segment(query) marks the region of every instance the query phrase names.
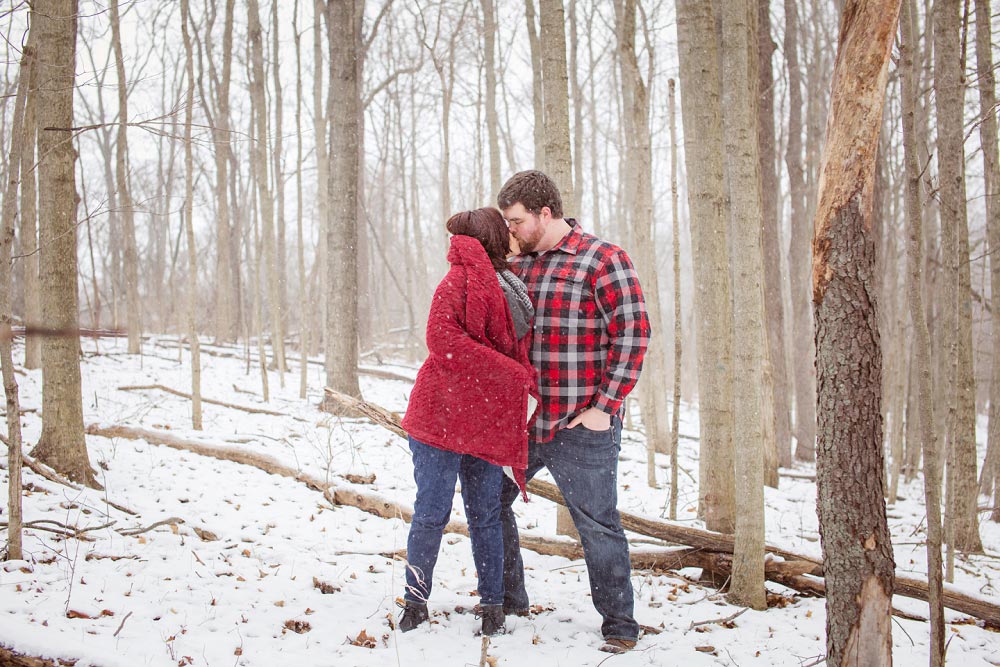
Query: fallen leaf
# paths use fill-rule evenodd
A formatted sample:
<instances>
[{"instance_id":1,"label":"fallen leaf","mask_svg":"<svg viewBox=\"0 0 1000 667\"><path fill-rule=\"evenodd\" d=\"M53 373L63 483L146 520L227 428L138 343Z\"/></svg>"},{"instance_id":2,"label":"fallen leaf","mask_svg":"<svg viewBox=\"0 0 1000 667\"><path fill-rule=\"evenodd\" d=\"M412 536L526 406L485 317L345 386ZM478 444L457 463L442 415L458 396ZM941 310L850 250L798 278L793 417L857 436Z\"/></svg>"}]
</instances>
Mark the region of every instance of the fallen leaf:
<instances>
[{"instance_id":1,"label":"fallen leaf","mask_svg":"<svg viewBox=\"0 0 1000 667\"><path fill-rule=\"evenodd\" d=\"M363 629L354 639L348 638L352 645L372 649L376 648L376 640Z\"/></svg>"},{"instance_id":2,"label":"fallen leaf","mask_svg":"<svg viewBox=\"0 0 1000 667\"><path fill-rule=\"evenodd\" d=\"M220 538L213 532L196 527L192 527L197 536L203 541L216 541Z\"/></svg>"},{"instance_id":3,"label":"fallen leaf","mask_svg":"<svg viewBox=\"0 0 1000 667\"><path fill-rule=\"evenodd\" d=\"M695 649L696 651L706 653L711 653L715 651L715 647L710 645L704 645L702 646L696 646Z\"/></svg>"},{"instance_id":4,"label":"fallen leaf","mask_svg":"<svg viewBox=\"0 0 1000 667\"><path fill-rule=\"evenodd\" d=\"M310 631L312 629L310 624L306 621L294 620L286 620L283 627L287 629L299 634L303 634Z\"/></svg>"},{"instance_id":5,"label":"fallen leaf","mask_svg":"<svg viewBox=\"0 0 1000 667\"><path fill-rule=\"evenodd\" d=\"M74 610L68 610L66 613L66 617L72 619L78 619L76 618L85 619L92 619L93 617L85 613Z\"/></svg>"}]
</instances>

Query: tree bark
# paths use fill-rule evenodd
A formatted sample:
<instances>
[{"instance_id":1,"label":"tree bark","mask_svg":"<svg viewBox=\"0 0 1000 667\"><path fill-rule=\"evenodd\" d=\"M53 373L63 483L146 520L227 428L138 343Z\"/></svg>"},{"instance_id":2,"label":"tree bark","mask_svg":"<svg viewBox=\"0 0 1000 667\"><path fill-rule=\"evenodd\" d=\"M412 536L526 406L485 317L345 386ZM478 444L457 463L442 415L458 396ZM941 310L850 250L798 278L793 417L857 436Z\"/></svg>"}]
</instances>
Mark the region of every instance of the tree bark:
<instances>
[{"instance_id":1,"label":"tree bark","mask_svg":"<svg viewBox=\"0 0 1000 667\"><path fill-rule=\"evenodd\" d=\"M711 5L697 0L680 0L677 4L677 20L683 129L686 143L685 157L692 242L697 320L700 438L699 513L710 530L730 533L735 529L733 426L732 312L728 263L728 234L723 205L723 159L721 109L718 92L719 73L714 18Z\"/></svg>"},{"instance_id":2,"label":"tree bark","mask_svg":"<svg viewBox=\"0 0 1000 667\"><path fill-rule=\"evenodd\" d=\"M226 0L222 48L222 71L216 92L216 109L213 131L213 151L216 169L215 193L216 197L216 272L215 295L215 342L231 342L236 340L238 323L236 301L238 294L235 281L238 266L234 267L233 242L233 236L228 195L229 181L228 167L231 151L230 114L229 107L233 43L233 29L235 9L235 0Z\"/></svg>"},{"instance_id":3,"label":"tree bark","mask_svg":"<svg viewBox=\"0 0 1000 667\"><path fill-rule=\"evenodd\" d=\"M326 21L329 41L331 93L327 114L330 124L330 206L338 215L331 216L327 239L329 264L327 279L328 318L326 325L326 385L346 394L360 396L357 372L358 354L358 303L355 277L357 273L358 202L357 195L359 162L358 111L360 100L357 42L361 14L358 0L345 0L341 2L328 2ZM323 407L329 412L337 407L325 401Z\"/></svg>"},{"instance_id":4,"label":"tree bark","mask_svg":"<svg viewBox=\"0 0 1000 667\"><path fill-rule=\"evenodd\" d=\"M578 215L574 190L569 119L567 56L563 0L539 0L539 15L541 32L539 42L542 73L544 120L544 171L553 179L560 191L565 216Z\"/></svg>"},{"instance_id":5,"label":"tree bark","mask_svg":"<svg viewBox=\"0 0 1000 667\"><path fill-rule=\"evenodd\" d=\"M32 25L38 29L38 149L40 244L40 274L42 278L42 318L48 327L78 331L77 257L75 164L76 152L72 142L73 104L78 0L40 0L32 5ZM43 425L41 437L33 452L35 457L72 480L96 488L100 488L90 464L84 437L78 336L45 337L42 346L43 380Z\"/></svg>"},{"instance_id":6,"label":"tree bark","mask_svg":"<svg viewBox=\"0 0 1000 667\"><path fill-rule=\"evenodd\" d=\"M39 259L38 208L37 173L35 164L37 133L37 66L32 66L30 71L24 115L24 136L21 148L22 172L20 182L21 203L19 220L21 234L20 241L24 256L21 260L24 267L24 319L26 327L42 325ZM37 336L25 336L24 368L41 369L41 338ZM28 43L34 51L37 37L33 37L29 30Z\"/></svg>"},{"instance_id":7,"label":"tree bark","mask_svg":"<svg viewBox=\"0 0 1000 667\"><path fill-rule=\"evenodd\" d=\"M623 120L627 139L625 165L627 172L621 175L629 184L632 195L628 218L631 230L637 270L641 278L650 319L655 330L661 327L659 293L654 234L652 178L652 147L649 121L650 103L647 83L640 72L635 40L637 12L637 0L626 0L615 5L618 60L621 67L621 88L623 108L627 110ZM667 395L655 385L667 376L665 339L655 336L647 350L645 374L640 381L639 394L647 446L647 483L655 488L655 452L668 452Z\"/></svg>"},{"instance_id":8,"label":"tree bark","mask_svg":"<svg viewBox=\"0 0 1000 667\"><path fill-rule=\"evenodd\" d=\"M196 315L198 298L197 279L197 249L195 243L193 216L193 186L194 182L192 132L195 82L192 44L189 32L189 0L181 0L182 32L185 55L185 67L188 85L186 99L184 131L185 192L184 201L184 218L188 259L188 273L187 282L188 294L187 317L187 329L191 354L192 412L192 428L201 431L202 425L200 343L198 336Z\"/></svg>"},{"instance_id":9,"label":"tree bark","mask_svg":"<svg viewBox=\"0 0 1000 667\"><path fill-rule=\"evenodd\" d=\"M963 113L964 109L964 88L960 54L962 21L962 0L936 0L934 4L934 81L938 134L938 165L945 295L942 305L944 312L942 335L950 342L952 374L949 379L949 400L954 403L953 417L949 420L946 512L945 523L952 535L951 546L962 551L979 553L983 551L978 529L975 424L975 388L972 374L971 295L966 207Z\"/></svg>"},{"instance_id":10,"label":"tree bark","mask_svg":"<svg viewBox=\"0 0 1000 667\"><path fill-rule=\"evenodd\" d=\"M525 8L530 56L533 74L532 83L534 158L535 169L543 169L546 163L545 154L545 137L543 71L541 61L538 28L535 9L535 0L525 0Z\"/></svg>"},{"instance_id":11,"label":"tree bark","mask_svg":"<svg viewBox=\"0 0 1000 667\"><path fill-rule=\"evenodd\" d=\"M486 86L485 95L485 109L489 156L490 190L487 200L491 201L495 199L502 185L501 180L500 154L496 94L496 68L495 64L496 40L496 22L494 4L494 0L480 0L483 13L483 30Z\"/></svg>"},{"instance_id":12,"label":"tree bark","mask_svg":"<svg viewBox=\"0 0 1000 667\"><path fill-rule=\"evenodd\" d=\"M329 264L327 242L331 217L329 183L329 149L327 141L327 122L323 96L322 19L325 13L324 0L314 0L313 45L314 74L313 89L313 116L315 136L316 164L316 215L318 226L316 261L319 267L319 322L317 342L325 342L325 329L327 325L328 312L327 289Z\"/></svg>"},{"instance_id":13,"label":"tree bark","mask_svg":"<svg viewBox=\"0 0 1000 667\"><path fill-rule=\"evenodd\" d=\"M774 116L774 84L772 57L776 47L771 35L770 0L757 0L758 18L758 141L760 160L762 235L764 258L764 293L767 318L767 340L773 391L774 441L779 467L790 467L792 463L791 432L784 324L784 311L781 264L781 238L778 220L778 203L779 183L776 171L776 154ZM771 481L776 485L776 470ZM771 478L770 471L766 469L766 475Z\"/></svg>"},{"instance_id":14,"label":"tree bark","mask_svg":"<svg viewBox=\"0 0 1000 667\"><path fill-rule=\"evenodd\" d=\"M990 259L992 368L991 373L987 454L981 477L979 493L987 495L995 493L994 509L991 515L992 520L1000 522L1000 202L995 191L1000 187L1000 152L998 148L998 134L996 84L993 68L990 0L976 0L976 55L981 111L980 139L983 155L987 216L987 235Z\"/></svg>"},{"instance_id":15,"label":"tree bark","mask_svg":"<svg viewBox=\"0 0 1000 667\"><path fill-rule=\"evenodd\" d=\"M306 280L303 222L303 140L301 115L303 95L301 64L301 37L298 28L299 0L294 1L292 29L294 37L296 64L296 96L295 119L297 152L296 157L296 218L299 303L300 353L300 375L299 394L301 399L306 399L308 384L308 358L310 343L311 322L308 315L310 311Z\"/></svg>"},{"instance_id":16,"label":"tree bark","mask_svg":"<svg viewBox=\"0 0 1000 667\"><path fill-rule=\"evenodd\" d=\"M0 218L0 372L3 380L7 426L8 468L8 506L6 558L10 560L22 560L22 441L18 387L15 375L12 351L12 281L11 260L15 231L15 219L17 215L18 188L22 172L27 172L33 165L22 162L24 142L34 138L34 127L25 123L25 107L33 71L34 48L29 37L29 45L24 48L19 68L13 117L10 128L11 143L7 163L7 175Z\"/></svg>"},{"instance_id":17,"label":"tree bark","mask_svg":"<svg viewBox=\"0 0 1000 667\"><path fill-rule=\"evenodd\" d=\"M890 54L899 10L899 0L847 0L842 18L820 182L813 243L813 298L816 326L818 422L817 465L818 508L827 592L827 663L831 665L892 665L892 648L890 613L895 569L885 510L884 493L881 404L882 355L879 344L872 207L874 172Z\"/></svg>"},{"instance_id":18,"label":"tree bark","mask_svg":"<svg viewBox=\"0 0 1000 667\"><path fill-rule=\"evenodd\" d=\"M741 344L736 346L733 372L734 449L741 454L735 458L735 491L740 500L740 510L736 516L736 535L730 597L735 604L760 610L767 608L764 580L764 420L773 421L773 414L766 414L765 392L772 393L765 372L767 335L764 312L762 226L757 118L758 77L756 69L757 62L756 7L748 0L728 0L722 4L722 79L726 165L728 174L731 228L736 237L733 241L733 327L740 333Z\"/></svg>"},{"instance_id":19,"label":"tree bark","mask_svg":"<svg viewBox=\"0 0 1000 667\"><path fill-rule=\"evenodd\" d=\"M786 21L784 47L788 73L789 119L785 160L790 184L791 234L788 265L790 273L793 345L792 357L795 404L795 416L796 458L805 461L815 461L816 420L815 405L816 398L814 369L815 352L810 333L812 329L809 306L809 245L810 231L807 216L802 137L803 130L802 111L803 107L802 74L799 62L797 0L784 0Z\"/></svg>"},{"instance_id":20,"label":"tree bark","mask_svg":"<svg viewBox=\"0 0 1000 667\"><path fill-rule=\"evenodd\" d=\"M126 324L128 332L128 354L140 354L142 329L138 285L138 260L136 244L133 202L129 183L127 126L128 120L128 82L126 77L121 37L119 11L117 2L110 4L110 16L112 39L118 83L118 95L119 115L117 127L115 171L119 203L122 214L124 241L124 256L126 307Z\"/></svg>"},{"instance_id":21,"label":"tree bark","mask_svg":"<svg viewBox=\"0 0 1000 667\"><path fill-rule=\"evenodd\" d=\"M944 637L945 631L942 600L943 586L942 571L941 476L938 432L934 418L929 332L923 302L921 275L923 259L920 171L916 145L915 110L919 79L915 71L913 55L916 47L916 13L913 0L903 0L901 13L900 68L902 92L902 122L906 183L905 203L907 222L907 298L914 334L913 365L916 371L910 375L916 380L916 413L908 416L919 425L919 437L924 457L924 492L927 526L928 595L930 624L930 667L941 667L944 663Z\"/></svg>"},{"instance_id":22,"label":"tree bark","mask_svg":"<svg viewBox=\"0 0 1000 667\"><path fill-rule=\"evenodd\" d=\"M674 320L674 359L673 374L674 378L670 454L671 467L669 509L669 517L675 521L677 517L678 491L678 474L679 414L681 394L682 368L682 325L680 259L680 235L677 166L676 99L674 78L668 81L668 110L670 135L671 194L672 234L673 238Z\"/></svg>"},{"instance_id":23,"label":"tree bark","mask_svg":"<svg viewBox=\"0 0 1000 667\"><path fill-rule=\"evenodd\" d=\"M256 111L252 147L258 204L258 215L261 225L264 279L267 294L272 350L277 369L282 376L286 368L284 356L279 283L277 262L284 260L275 256L275 220L274 199L268 179L268 151L267 107L265 97L265 77L263 63L263 40L257 0L248 0L248 38L250 46L251 70L250 94L252 104Z\"/></svg>"}]
</instances>

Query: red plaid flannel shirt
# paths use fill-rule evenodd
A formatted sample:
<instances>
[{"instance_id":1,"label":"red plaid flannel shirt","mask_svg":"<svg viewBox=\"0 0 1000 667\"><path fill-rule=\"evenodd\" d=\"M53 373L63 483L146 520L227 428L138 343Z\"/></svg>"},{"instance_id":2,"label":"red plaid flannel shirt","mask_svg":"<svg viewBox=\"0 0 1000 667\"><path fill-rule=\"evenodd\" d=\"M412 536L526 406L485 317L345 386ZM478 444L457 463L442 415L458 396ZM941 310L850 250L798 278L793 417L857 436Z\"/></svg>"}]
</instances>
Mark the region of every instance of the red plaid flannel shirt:
<instances>
[{"instance_id":1,"label":"red plaid flannel shirt","mask_svg":"<svg viewBox=\"0 0 1000 667\"><path fill-rule=\"evenodd\" d=\"M526 285L536 311L530 349L530 360L539 373L540 409L530 436L536 443L548 442L579 413L592 406L610 414L617 414L638 379L650 335L650 325L637 273L624 250L583 231L575 220L567 219L572 229L555 247L543 253L529 253L512 258L513 269Z\"/></svg>"}]
</instances>

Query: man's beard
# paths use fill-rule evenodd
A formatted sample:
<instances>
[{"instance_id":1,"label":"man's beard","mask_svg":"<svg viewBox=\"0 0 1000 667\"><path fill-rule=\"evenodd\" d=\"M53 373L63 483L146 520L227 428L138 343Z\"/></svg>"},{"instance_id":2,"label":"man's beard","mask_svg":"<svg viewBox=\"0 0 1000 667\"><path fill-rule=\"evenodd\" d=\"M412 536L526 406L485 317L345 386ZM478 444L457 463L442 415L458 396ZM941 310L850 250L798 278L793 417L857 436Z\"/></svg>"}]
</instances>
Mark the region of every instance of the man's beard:
<instances>
[{"instance_id":1,"label":"man's beard","mask_svg":"<svg viewBox=\"0 0 1000 667\"><path fill-rule=\"evenodd\" d=\"M520 253L522 254L534 252L537 246L541 240L545 231L538 227L530 237L522 238L515 237Z\"/></svg>"}]
</instances>

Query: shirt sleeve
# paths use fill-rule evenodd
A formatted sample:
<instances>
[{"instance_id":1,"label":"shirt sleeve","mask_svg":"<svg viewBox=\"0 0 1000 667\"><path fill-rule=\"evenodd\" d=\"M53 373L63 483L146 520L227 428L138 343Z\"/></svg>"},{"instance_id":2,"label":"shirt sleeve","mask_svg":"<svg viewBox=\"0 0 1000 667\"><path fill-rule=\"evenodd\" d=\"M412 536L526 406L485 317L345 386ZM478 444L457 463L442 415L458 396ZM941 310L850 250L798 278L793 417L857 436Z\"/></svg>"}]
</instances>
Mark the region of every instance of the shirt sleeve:
<instances>
[{"instance_id":1,"label":"shirt sleeve","mask_svg":"<svg viewBox=\"0 0 1000 667\"><path fill-rule=\"evenodd\" d=\"M592 405L609 414L615 414L637 382L651 334L651 329L644 298L636 271L624 250L618 249L603 264L596 275L595 292L598 306L604 315L611 344L609 348L601 383Z\"/></svg>"}]
</instances>

